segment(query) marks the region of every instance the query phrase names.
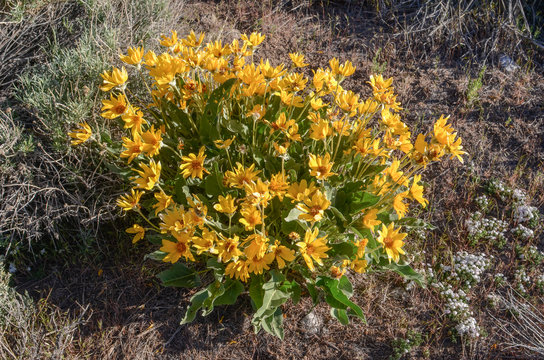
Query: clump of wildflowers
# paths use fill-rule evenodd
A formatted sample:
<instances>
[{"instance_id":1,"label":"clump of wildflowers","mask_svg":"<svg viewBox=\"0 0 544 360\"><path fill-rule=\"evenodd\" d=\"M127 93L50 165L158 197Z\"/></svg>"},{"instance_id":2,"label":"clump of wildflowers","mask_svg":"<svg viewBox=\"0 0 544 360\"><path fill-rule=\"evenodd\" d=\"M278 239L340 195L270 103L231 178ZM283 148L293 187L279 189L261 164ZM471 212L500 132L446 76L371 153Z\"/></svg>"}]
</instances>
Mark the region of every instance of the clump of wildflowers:
<instances>
[{"instance_id":1,"label":"clump of wildflowers","mask_svg":"<svg viewBox=\"0 0 544 360\"><path fill-rule=\"evenodd\" d=\"M130 173L131 189L117 203L125 211L135 211L143 220L127 230L138 243L147 238L161 246L151 257L173 265L159 276L165 285L193 287L201 285L201 279L191 263L205 264L205 272L213 273L214 280L194 296L182 322L191 322L200 308L205 316L218 304L232 304L247 287L256 309L252 322L256 331L262 328L278 336L283 337L281 305L291 298L297 302L304 287L316 303L322 296L332 306L332 315L345 325L349 315L364 318L361 309L350 300L353 290L346 274L389 268L419 282L419 277L405 262L407 235L398 221L407 216L412 205L427 207L420 172L431 164L447 157L463 162L461 141L446 116L441 116L428 133L413 134L401 119L400 106L391 80L373 74L368 81L373 95L367 99L343 87L344 80L356 71L351 61L330 60L328 67L313 69L310 77L299 70L309 65L302 54L290 54L291 63L274 65L265 59L255 61L255 53L265 36L256 32L227 43L218 40L204 44L204 34L191 33L183 39L174 31L161 37L162 54L131 47L121 59L127 66L102 73L102 90L109 94L103 101L102 116L107 122L116 122L127 131L116 151ZM131 83L143 79L149 91L147 98L137 98L131 91ZM92 132L85 130L71 135L79 144L89 139Z\"/></svg>"}]
</instances>

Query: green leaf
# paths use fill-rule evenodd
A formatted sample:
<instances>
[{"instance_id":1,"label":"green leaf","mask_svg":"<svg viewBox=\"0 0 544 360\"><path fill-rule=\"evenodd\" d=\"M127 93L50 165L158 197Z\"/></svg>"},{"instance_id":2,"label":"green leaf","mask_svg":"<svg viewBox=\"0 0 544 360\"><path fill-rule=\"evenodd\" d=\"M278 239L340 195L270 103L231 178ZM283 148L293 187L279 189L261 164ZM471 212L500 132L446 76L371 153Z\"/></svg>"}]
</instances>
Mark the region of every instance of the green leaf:
<instances>
[{"instance_id":1,"label":"green leaf","mask_svg":"<svg viewBox=\"0 0 544 360\"><path fill-rule=\"evenodd\" d=\"M167 254L168 253L158 250L144 256L144 259L150 259L158 261L162 261L163 259Z\"/></svg>"},{"instance_id":2,"label":"green leaf","mask_svg":"<svg viewBox=\"0 0 544 360\"><path fill-rule=\"evenodd\" d=\"M195 271L190 269L183 264L178 262L168 269L158 274L157 276L162 282L164 286L192 288L199 286L201 283L200 278Z\"/></svg>"},{"instance_id":3,"label":"green leaf","mask_svg":"<svg viewBox=\"0 0 544 360\"><path fill-rule=\"evenodd\" d=\"M350 282L344 275L345 280L342 280L343 283L339 289L339 280L323 276L319 276L316 281L316 285L321 287L325 293L325 299L329 305L335 308L345 310L349 308L352 310L354 316L358 317L365 322L366 322L364 315L360 307L354 303L350 301L346 294L351 287L351 284L347 285L345 281Z\"/></svg>"},{"instance_id":4,"label":"green leaf","mask_svg":"<svg viewBox=\"0 0 544 360\"><path fill-rule=\"evenodd\" d=\"M224 285L225 289L224 293L215 300L215 305L231 305L235 303L238 297L245 289L244 285L240 281L236 280L228 279Z\"/></svg>"},{"instance_id":5,"label":"green leaf","mask_svg":"<svg viewBox=\"0 0 544 360\"><path fill-rule=\"evenodd\" d=\"M264 281L262 276L255 276L251 281L249 289L250 298L251 298L256 309L260 308L262 306L264 294L264 288L263 290Z\"/></svg>"},{"instance_id":6,"label":"green leaf","mask_svg":"<svg viewBox=\"0 0 544 360\"><path fill-rule=\"evenodd\" d=\"M209 258L207 262L207 268L213 270L215 278L220 281L223 279L224 273L225 270L223 265L222 264L218 262L216 258Z\"/></svg>"},{"instance_id":7,"label":"green leaf","mask_svg":"<svg viewBox=\"0 0 544 360\"><path fill-rule=\"evenodd\" d=\"M192 322L196 316L197 311L202 307L205 300L209 297L209 293L207 288L198 292L191 298L191 302L187 309L183 319L181 320L180 325L186 324Z\"/></svg>"},{"instance_id":8,"label":"green leaf","mask_svg":"<svg viewBox=\"0 0 544 360\"><path fill-rule=\"evenodd\" d=\"M311 283L307 283L306 286L309 293L312 299L313 304L316 305L319 303L319 295L317 287L313 284Z\"/></svg>"},{"instance_id":9,"label":"green leaf","mask_svg":"<svg viewBox=\"0 0 544 360\"><path fill-rule=\"evenodd\" d=\"M415 281L419 285L423 288L427 287L426 286L424 281L424 277L413 269L410 265L404 264L398 264L394 262L389 263L387 259L383 258L380 264L381 267L392 270L407 279Z\"/></svg>"},{"instance_id":10,"label":"green leaf","mask_svg":"<svg viewBox=\"0 0 544 360\"><path fill-rule=\"evenodd\" d=\"M204 180L204 188L207 195L217 196L222 194L224 189L222 181L223 177L222 173L219 170L217 162L215 162L213 172L207 176Z\"/></svg>"},{"instance_id":11,"label":"green leaf","mask_svg":"<svg viewBox=\"0 0 544 360\"><path fill-rule=\"evenodd\" d=\"M412 217L404 217L404 218L397 220L395 224L400 225L406 226L412 228L420 228L429 230L433 230L437 228L436 227L429 223L421 219Z\"/></svg>"},{"instance_id":12,"label":"green leaf","mask_svg":"<svg viewBox=\"0 0 544 360\"><path fill-rule=\"evenodd\" d=\"M287 217L284 218L284 221L289 222L296 220L298 220L298 216L303 213L303 212L297 209L298 208L295 208L291 209L287 216Z\"/></svg>"},{"instance_id":13,"label":"green leaf","mask_svg":"<svg viewBox=\"0 0 544 360\"><path fill-rule=\"evenodd\" d=\"M364 209L370 207L374 205L379 201L381 197L367 192L357 192L352 195L350 206L350 214L354 214L359 212Z\"/></svg>"},{"instance_id":14,"label":"green leaf","mask_svg":"<svg viewBox=\"0 0 544 360\"><path fill-rule=\"evenodd\" d=\"M269 333L276 336L282 340L284 339L283 316L281 308L277 308L273 314L263 319L262 324L262 328Z\"/></svg>"},{"instance_id":15,"label":"green leaf","mask_svg":"<svg viewBox=\"0 0 544 360\"><path fill-rule=\"evenodd\" d=\"M330 312L333 317L337 319L340 323L344 325L348 325L349 323L349 319L346 310L342 309L335 308L331 308Z\"/></svg>"},{"instance_id":16,"label":"green leaf","mask_svg":"<svg viewBox=\"0 0 544 360\"><path fill-rule=\"evenodd\" d=\"M291 298L294 304L296 304L299 302L301 294L301 288L299 284L295 281L294 280L292 281L285 281L281 287L281 290L286 292L290 292L291 294Z\"/></svg>"},{"instance_id":17,"label":"green leaf","mask_svg":"<svg viewBox=\"0 0 544 360\"><path fill-rule=\"evenodd\" d=\"M327 244L331 247L331 250L330 255L345 256L349 258L353 257L356 252L356 248L354 244L351 242L342 242L340 243L332 243Z\"/></svg>"},{"instance_id":18,"label":"green leaf","mask_svg":"<svg viewBox=\"0 0 544 360\"><path fill-rule=\"evenodd\" d=\"M292 295L288 292L282 290L282 284L285 280L285 276L276 270L270 271L271 279L265 283L262 287L264 294L261 305L254 314L252 321L256 334L262 327L266 331L278 337L283 336L283 329L280 333L276 327L282 325L277 319L268 319L271 317L278 317L278 309L281 315L281 309L278 308L287 301Z\"/></svg>"},{"instance_id":19,"label":"green leaf","mask_svg":"<svg viewBox=\"0 0 544 360\"><path fill-rule=\"evenodd\" d=\"M381 172L389 166L386 165L370 165L361 176L363 178L371 177Z\"/></svg>"}]
</instances>

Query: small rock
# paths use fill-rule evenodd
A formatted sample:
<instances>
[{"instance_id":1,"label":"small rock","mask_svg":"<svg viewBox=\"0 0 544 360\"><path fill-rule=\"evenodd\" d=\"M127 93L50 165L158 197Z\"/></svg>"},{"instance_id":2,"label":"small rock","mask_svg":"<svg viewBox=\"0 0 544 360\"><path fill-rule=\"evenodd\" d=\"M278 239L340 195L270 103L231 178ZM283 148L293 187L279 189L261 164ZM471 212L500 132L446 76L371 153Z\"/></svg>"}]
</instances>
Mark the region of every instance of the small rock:
<instances>
[{"instance_id":1,"label":"small rock","mask_svg":"<svg viewBox=\"0 0 544 360\"><path fill-rule=\"evenodd\" d=\"M499 63L501 68L507 72L513 72L519 69L519 67L513 60L513 59L508 56L504 54L502 54L499 58Z\"/></svg>"},{"instance_id":2,"label":"small rock","mask_svg":"<svg viewBox=\"0 0 544 360\"><path fill-rule=\"evenodd\" d=\"M301 324L303 327L305 332L309 334L317 334L321 332L321 330L323 323L322 319L313 311L309 313L301 320Z\"/></svg>"}]
</instances>

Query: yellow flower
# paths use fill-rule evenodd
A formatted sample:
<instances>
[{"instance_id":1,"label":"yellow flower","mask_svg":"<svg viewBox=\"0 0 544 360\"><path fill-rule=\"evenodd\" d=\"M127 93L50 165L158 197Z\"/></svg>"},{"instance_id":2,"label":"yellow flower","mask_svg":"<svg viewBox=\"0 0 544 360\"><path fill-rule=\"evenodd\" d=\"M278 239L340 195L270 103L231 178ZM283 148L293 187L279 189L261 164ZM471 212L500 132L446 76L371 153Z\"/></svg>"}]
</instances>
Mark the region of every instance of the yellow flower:
<instances>
[{"instance_id":1,"label":"yellow flower","mask_svg":"<svg viewBox=\"0 0 544 360\"><path fill-rule=\"evenodd\" d=\"M162 167L160 161L156 163L154 160L151 160L149 166L144 164L140 164L140 168L144 171L133 169L132 170L137 172L141 177L133 177L132 180L136 184L136 188L144 189L147 190L151 190L159 180L161 169Z\"/></svg>"},{"instance_id":2,"label":"yellow flower","mask_svg":"<svg viewBox=\"0 0 544 360\"><path fill-rule=\"evenodd\" d=\"M265 107L261 105L254 105L253 109L246 114L246 116L250 117L256 120L260 120L265 115L266 111Z\"/></svg>"},{"instance_id":3,"label":"yellow flower","mask_svg":"<svg viewBox=\"0 0 544 360\"><path fill-rule=\"evenodd\" d=\"M363 225L367 228L373 231L375 226L381 224L381 220L377 220L377 217L378 209L369 209L363 217Z\"/></svg>"},{"instance_id":4,"label":"yellow flower","mask_svg":"<svg viewBox=\"0 0 544 360\"><path fill-rule=\"evenodd\" d=\"M276 67L271 66L268 59L265 63L262 59L260 63L259 68L263 75L266 79L275 79L285 74L284 65L282 64ZM254 105L257 106L259 105Z\"/></svg>"},{"instance_id":5,"label":"yellow flower","mask_svg":"<svg viewBox=\"0 0 544 360\"><path fill-rule=\"evenodd\" d=\"M278 156L281 156L286 154L290 144L287 142L283 145L279 145L278 143L274 142L273 143L273 144L275 151Z\"/></svg>"},{"instance_id":6,"label":"yellow flower","mask_svg":"<svg viewBox=\"0 0 544 360\"><path fill-rule=\"evenodd\" d=\"M230 139L224 140L215 140L214 143L218 149L225 149L229 148L233 141L235 140L236 136L234 136Z\"/></svg>"},{"instance_id":7,"label":"yellow flower","mask_svg":"<svg viewBox=\"0 0 544 360\"><path fill-rule=\"evenodd\" d=\"M201 45L203 41L205 36L204 33L199 33L199 37L197 38L196 34L191 30L190 34L188 35L186 39L182 39L182 44L189 47L197 47Z\"/></svg>"},{"instance_id":8,"label":"yellow flower","mask_svg":"<svg viewBox=\"0 0 544 360\"><path fill-rule=\"evenodd\" d=\"M284 112L282 112L278 117L274 123L270 123L266 122L271 126L270 133L271 134L272 134L276 131L280 131L285 133L287 132L289 127L296 123L294 119L287 120L286 116Z\"/></svg>"},{"instance_id":9,"label":"yellow flower","mask_svg":"<svg viewBox=\"0 0 544 360\"><path fill-rule=\"evenodd\" d=\"M144 239L143 238L145 234L145 229L139 225L138 224L134 224L131 228L126 229L126 232L131 234L135 234L135 235L132 241L133 244L142 239Z\"/></svg>"},{"instance_id":10,"label":"yellow flower","mask_svg":"<svg viewBox=\"0 0 544 360\"><path fill-rule=\"evenodd\" d=\"M345 63L341 65L339 64L339 60L335 58L334 58L329 61L329 63L330 67L333 74L336 75L342 75L343 77L347 77L352 75L355 71L355 68L350 61L346 61Z\"/></svg>"},{"instance_id":11,"label":"yellow flower","mask_svg":"<svg viewBox=\"0 0 544 360\"><path fill-rule=\"evenodd\" d=\"M277 92L274 94L278 95L283 103L288 106L301 107L305 104L302 97L298 96L291 92L283 90L279 91L281 92Z\"/></svg>"},{"instance_id":12,"label":"yellow flower","mask_svg":"<svg viewBox=\"0 0 544 360\"><path fill-rule=\"evenodd\" d=\"M386 168L383 172L384 174L389 176L393 181L395 184L399 185L408 186L408 179L404 176L402 171L399 171L400 161L396 159L391 163L390 167Z\"/></svg>"},{"instance_id":13,"label":"yellow flower","mask_svg":"<svg viewBox=\"0 0 544 360\"><path fill-rule=\"evenodd\" d=\"M161 191L154 194L154 196L157 201L158 202L152 206L155 210L155 215L156 215L160 212L168 208L173 202L172 197L168 195L161 190Z\"/></svg>"},{"instance_id":14,"label":"yellow flower","mask_svg":"<svg viewBox=\"0 0 544 360\"><path fill-rule=\"evenodd\" d=\"M143 150L148 156L152 157L158 155L163 144L162 139L162 133L161 129L155 129L153 124L150 129L143 133L141 135L143 142Z\"/></svg>"},{"instance_id":15,"label":"yellow flower","mask_svg":"<svg viewBox=\"0 0 544 360\"><path fill-rule=\"evenodd\" d=\"M413 182L411 187L409 191L412 198L417 201L425 208L429 201L424 198L423 197L423 193L424 187L418 184L421 180L421 175L415 175L413 179Z\"/></svg>"},{"instance_id":16,"label":"yellow flower","mask_svg":"<svg viewBox=\"0 0 544 360\"><path fill-rule=\"evenodd\" d=\"M249 184L244 185L244 189L246 193L246 201L253 205L259 205L264 207L268 206L268 202L271 198L268 184L263 182L261 179L257 179L257 181Z\"/></svg>"},{"instance_id":17,"label":"yellow flower","mask_svg":"<svg viewBox=\"0 0 544 360\"><path fill-rule=\"evenodd\" d=\"M290 53L289 56L295 67L300 68L302 68L308 66L309 64L304 62L305 58L303 54L295 53Z\"/></svg>"},{"instance_id":18,"label":"yellow flower","mask_svg":"<svg viewBox=\"0 0 544 360\"><path fill-rule=\"evenodd\" d=\"M114 67L111 72L105 71L101 76L103 79L103 83L100 87L100 90L104 91L108 91L116 87L120 87L125 84L128 79L128 74L125 68L119 69Z\"/></svg>"},{"instance_id":19,"label":"yellow flower","mask_svg":"<svg viewBox=\"0 0 544 360\"><path fill-rule=\"evenodd\" d=\"M368 264L367 265L367 260L363 260L357 259L352 261L350 266L352 270L356 272L357 273L364 273Z\"/></svg>"},{"instance_id":20,"label":"yellow flower","mask_svg":"<svg viewBox=\"0 0 544 360\"><path fill-rule=\"evenodd\" d=\"M308 221L312 223L319 221L323 218L324 212L330 205L330 202L322 192L318 190L314 194L311 199L307 196L304 200L304 204L299 204L295 207L304 213L298 216L299 219Z\"/></svg>"},{"instance_id":21,"label":"yellow flower","mask_svg":"<svg viewBox=\"0 0 544 360\"><path fill-rule=\"evenodd\" d=\"M127 55L120 54L120 59L127 64L131 65L135 65L139 64L142 60L144 54L144 50L143 47L129 47L127 50Z\"/></svg>"},{"instance_id":22,"label":"yellow flower","mask_svg":"<svg viewBox=\"0 0 544 360\"><path fill-rule=\"evenodd\" d=\"M204 155L205 148L206 147L202 146L199 151L198 156L193 153L189 154L189 156L183 156L182 158L183 162L180 166L184 178L190 177L193 178L197 177L202 179L204 172L208 174L210 173L204 167L204 161L207 155Z\"/></svg>"},{"instance_id":23,"label":"yellow flower","mask_svg":"<svg viewBox=\"0 0 544 360\"><path fill-rule=\"evenodd\" d=\"M100 110L104 111L101 116L108 119L113 119L118 117L124 114L127 109L127 105L126 100L123 94L119 94L116 98L113 94L110 94L110 100L102 100L103 108Z\"/></svg>"},{"instance_id":24,"label":"yellow flower","mask_svg":"<svg viewBox=\"0 0 544 360\"><path fill-rule=\"evenodd\" d=\"M341 278L345 273L346 269L344 268L340 268L336 266L331 266L330 270L331 274L331 276L337 279Z\"/></svg>"},{"instance_id":25,"label":"yellow flower","mask_svg":"<svg viewBox=\"0 0 544 360\"><path fill-rule=\"evenodd\" d=\"M226 266L225 270L225 274L232 278L235 278L245 282L249 279L248 263L245 261L241 260L238 260L231 262Z\"/></svg>"},{"instance_id":26,"label":"yellow flower","mask_svg":"<svg viewBox=\"0 0 544 360\"><path fill-rule=\"evenodd\" d=\"M395 262L398 262L400 258L400 254L405 254L402 248L404 244L403 239L408 235L404 233L398 233L402 229L399 227L398 229L394 229L394 223L390 223L386 228L385 224L382 225L382 229L379 233L379 237L377 239L378 242L382 244L385 250L390 262L392 258Z\"/></svg>"},{"instance_id":27,"label":"yellow flower","mask_svg":"<svg viewBox=\"0 0 544 360\"><path fill-rule=\"evenodd\" d=\"M272 176L268 186L270 193L272 197L277 196L282 202L283 198L283 197L286 193L288 188L289 188L289 183L285 180L285 176L281 173L276 173L278 174L272 175Z\"/></svg>"},{"instance_id":28,"label":"yellow flower","mask_svg":"<svg viewBox=\"0 0 544 360\"><path fill-rule=\"evenodd\" d=\"M234 187L242 189L247 184L254 182L261 170L255 170L255 164L252 164L249 168L245 168L242 164L236 162L237 168L233 171L227 171L225 174L225 181L230 187Z\"/></svg>"},{"instance_id":29,"label":"yellow flower","mask_svg":"<svg viewBox=\"0 0 544 360\"><path fill-rule=\"evenodd\" d=\"M219 204L215 204L214 207L215 210L225 214L230 215L234 214L238 207L234 204L235 200L229 193L226 198L220 195L218 198L219 202Z\"/></svg>"},{"instance_id":30,"label":"yellow flower","mask_svg":"<svg viewBox=\"0 0 544 360\"><path fill-rule=\"evenodd\" d=\"M177 32L175 31L171 31L172 35L171 37L167 37L166 35L161 35L161 39L160 44L163 46L168 47L172 47L176 45L178 41Z\"/></svg>"},{"instance_id":31,"label":"yellow flower","mask_svg":"<svg viewBox=\"0 0 544 360\"><path fill-rule=\"evenodd\" d=\"M363 259L365 254L365 250L368 243L368 239L364 238L355 242L354 245L356 246L357 250L356 258L359 259Z\"/></svg>"},{"instance_id":32,"label":"yellow flower","mask_svg":"<svg viewBox=\"0 0 544 360\"><path fill-rule=\"evenodd\" d=\"M195 261L193 254L191 253L190 246L191 236L186 232L181 232L174 235L177 241L175 242L169 240L163 239L162 244L161 251L168 253L163 259L164 262L176 263L180 258L182 256L187 260Z\"/></svg>"},{"instance_id":33,"label":"yellow flower","mask_svg":"<svg viewBox=\"0 0 544 360\"><path fill-rule=\"evenodd\" d=\"M401 219L405 216L408 209L407 205L402 201L408 196L408 192L402 192L397 194L394 198L393 203L393 207L397 214L399 219Z\"/></svg>"},{"instance_id":34,"label":"yellow flower","mask_svg":"<svg viewBox=\"0 0 544 360\"><path fill-rule=\"evenodd\" d=\"M314 97L310 102L312 109L316 111L328 105L327 103L323 103L322 99Z\"/></svg>"},{"instance_id":35,"label":"yellow flower","mask_svg":"<svg viewBox=\"0 0 544 360\"><path fill-rule=\"evenodd\" d=\"M135 108L129 107L126 112L122 115L122 119L124 122L124 129L131 129L133 136L138 133L138 134L142 133L142 125L148 123L143 117L143 113L137 107Z\"/></svg>"},{"instance_id":36,"label":"yellow flower","mask_svg":"<svg viewBox=\"0 0 544 360\"><path fill-rule=\"evenodd\" d=\"M264 257L268 249L269 239L259 234L253 234L248 237L243 243L249 243L244 250L244 253L248 259L254 258L255 257L260 258Z\"/></svg>"},{"instance_id":37,"label":"yellow flower","mask_svg":"<svg viewBox=\"0 0 544 360\"><path fill-rule=\"evenodd\" d=\"M245 41L249 47L255 47L259 45L264 41L265 37L265 36L260 33L252 32L249 37L245 34L241 34L241 39Z\"/></svg>"},{"instance_id":38,"label":"yellow flower","mask_svg":"<svg viewBox=\"0 0 544 360\"><path fill-rule=\"evenodd\" d=\"M127 137L122 137L123 146L126 150L120 153L120 158L128 158L128 164L130 164L135 157L139 156L143 152L144 144L142 143L140 135L136 135L135 139L133 140Z\"/></svg>"},{"instance_id":39,"label":"yellow flower","mask_svg":"<svg viewBox=\"0 0 544 360\"><path fill-rule=\"evenodd\" d=\"M350 91L344 91L339 94L335 97L336 104L350 116L356 115L359 104L359 95Z\"/></svg>"},{"instance_id":40,"label":"yellow flower","mask_svg":"<svg viewBox=\"0 0 544 360\"><path fill-rule=\"evenodd\" d=\"M298 132L299 127L298 124L295 123L291 125L287 131L286 135L289 140L294 141L302 141L302 139L299 133Z\"/></svg>"},{"instance_id":41,"label":"yellow flower","mask_svg":"<svg viewBox=\"0 0 544 360\"><path fill-rule=\"evenodd\" d=\"M308 185L306 180L304 179L299 183L294 183L289 186L286 196L290 198L294 201L304 201L308 197L310 197L318 190L313 181Z\"/></svg>"},{"instance_id":42,"label":"yellow flower","mask_svg":"<svg viewBox=\"0 0 544 360\"><path fill-rule=\"evenodd\" d=\"M252 231L257 225L262 224L262 220L261 213L256 207L250 206L244 206L240 212L243 218L239 219L239 222L245 226L245 231Z\"/></svg>"},{"instance_id":43,"label":"yellow flower","mask_svg":"<svg viewBox=\"0 0 544 360\"><path fill-rule=\"evenodd\" d=\"M315 177L320 180L325 180L329 177L336 174L331 171L332 167L334 163L330 161L330 155L331 154L327 153L324 158L310 153L309 158L310 175Z\"/></svg>"},{"instance_id":44,"label":"yellow flower","mask_svg":"<svg viewBox=\"0 0 544 360\"><path fill-rule=\"evenodd\" d=\"M283 269L287 262L292 262L295 258L295 251L290 249L285 246L281 245L281 244L277 239L274 245L270 246L270 251L273 255L278 265L278 269Z\"/></svg>"},{"instance_id":45,"label":"yellow flower","mask_svg":"<svg viewBox=\"0 0 544 360\"><path fill-rule=\"evenodd\" d=\"M255 256L247 259L246 262L248 265L248 271L252 273L258 274L262 274L264 269L265 270L269 270L270 269L269 264L271 264L274 260L274 254L268 253L270 254L267 254L262 257Z\"/></svg>"},{"instance_id":46,"label":"yellow flower","mask_svg":"<svg viewBox=\"0 0 544 360\"><path fill-rule=\"evenodd\" d=\"M319 228L315 228L313 232L310 230L306 230L305 238L303 242L298 242L296 245L300 247L300 252L304 259L308 267L312 271L316 270L315 269L313 261L322 266L323 265L322 258L328 258L328 254L325 253L330 249L327 245L326 247L327 239L326 241L327 235L320 238L316 238L319 232Z\"/></svg>"},{"instance_id":47,"label":"yellow flower","mask_svg":"<svg viewBox=\"0 0 544 360\"><path fill-rule=\"evenodd\" d=\"M223 262L227 262L234 258L235 262L243 253L238 249L239 241L239 237L235 234L233 238L227 238L218 242L218 248L217 246L218 256L218 261Z\"/></svg>"},{"instance_id":48,"label":"yellow flower","mask_svg":"<svg viewBox=\"0 0 544 360\"><path fill-rule=\"evenodd\" d=\"M75 146L83 143L87 141L92 135L92 130L89 125L85 122L82 122L77 125L81 128L76 129L71 132L68 133L69 136L75 140L71 140L71 145Z\"/></svg>"},{"instance_id":49,"label":"yellow flower","mask_svg":"<svg viewBox=\"0 0 544 360\"><path fill-rule=\"evenodd\" d=\"M131 192L132 193L123 195L117 200L117 205L122 208L121 209L125 211L136 210L140 209L140 205L139 203L141 196L145 193L142 191L131 189Z\"/></svg>"},{"instance_id":50,"label":"yellow flower","mask_svg":"<svg viewBox=\"0 0 544 360\"><path fill-rule=\"evenodd\" d=\"M172 234L176 234L188 228L186 220L187 216L182 206L175 206L171 208L165 209L166 211L158 216L161 220L160 227L162 233L172 232Z\"/></svg>"},{"instance_id":51,"label":"yellow flower","mask_svg":"<svg viewBox=\"0 0 544 360\"><path fill-rule=\"evenodd\" d=\"M328 120L322 119L317 123L311 124L311 131L310 138L316 140L322 140L326 138L327 137L332 135L332 128L329 123Z\"/></svg>"},{"instance_id":52,"label":"yellow flower","mask_svg":"<svg viewBox=\"0 0 544 360\"><path fill-rule=\"evenodd\" d=\"M202 237L196 236L192 238L193 242L193 247L197 249L197 256L204 252L208 252L212 254L216 254L219 252L215 249L215 245L218 241L216 233L205 228L202 231Z\"/></svg>"}]
</instances>

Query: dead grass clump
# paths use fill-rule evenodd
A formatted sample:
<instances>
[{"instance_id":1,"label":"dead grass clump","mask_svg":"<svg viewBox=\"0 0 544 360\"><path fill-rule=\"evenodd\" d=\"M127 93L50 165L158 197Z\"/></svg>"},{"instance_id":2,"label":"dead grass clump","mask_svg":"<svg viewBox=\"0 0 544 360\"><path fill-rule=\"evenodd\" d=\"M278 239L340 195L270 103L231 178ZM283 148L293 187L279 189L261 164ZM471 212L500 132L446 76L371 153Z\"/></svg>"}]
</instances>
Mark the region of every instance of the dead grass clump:
<instances>
[{"instance_id":1,"label":"dead grass clump","mask_svg":"<svg viewBox=\"0 0 544 360\"><path fill-rule=\"evenodd\" d=\"M503 341L504 351L512 349L516 351L520 351L529 358L542 358L544 355L544 314L533 305L521 297L522 296L511 288L506 295L497 295L500 300L499 305L504 312L506 312L506 316L500 318L493 316L494 323L498 327L500 335Z\"/></svg>"},{"instance_id":2,"label":"dead grass clump","mask_svg":"<svg viewBox=\"0 0 544 360\"><path fill-rule=\"evenodd\" d=\"M9 274L3 272L4 264L0 262L0 359L15 359L62 358L70 353L76 336L78 327L85 323L87 318L87 308L82 308L78 317L74 317L62 312L48 304L46 299L42 299L36 304L26 295L22 295L18 293L8 285L10 280Z\"/></svg>"}]
</instances>

